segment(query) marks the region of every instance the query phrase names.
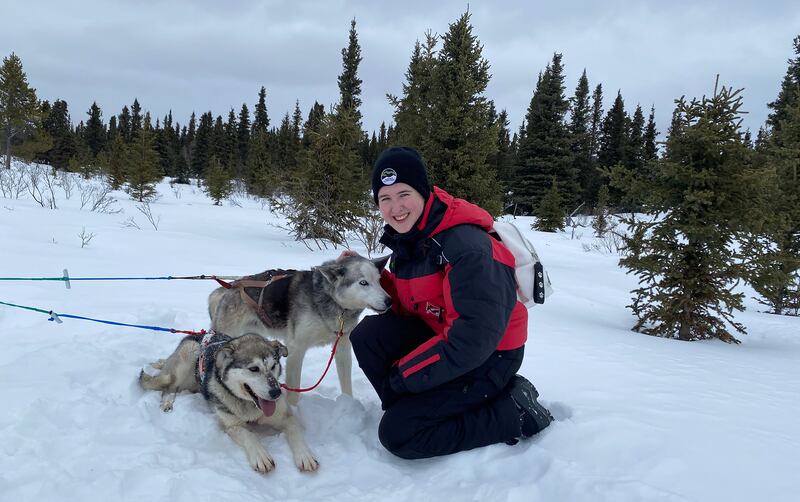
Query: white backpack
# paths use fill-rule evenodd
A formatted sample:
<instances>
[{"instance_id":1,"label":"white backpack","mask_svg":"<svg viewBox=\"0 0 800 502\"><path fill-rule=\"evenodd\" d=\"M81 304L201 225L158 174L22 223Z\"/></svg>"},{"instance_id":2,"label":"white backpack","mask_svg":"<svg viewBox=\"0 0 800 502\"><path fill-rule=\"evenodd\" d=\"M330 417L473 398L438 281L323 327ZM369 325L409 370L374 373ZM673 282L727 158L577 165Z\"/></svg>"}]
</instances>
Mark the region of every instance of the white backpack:
<instances>
[{"instance_id":1,"label":"white backpack","mask_svg":"<svg viewBox=\"0 0 800 502\"><path fill-rule=\"evenodd\" d=\"M528 309L537 304L542 304L553 292L551 281L540 260L532 243L522 235L519 229L512 223L504 221L496 221L490 234L502 242L515 257L515 275L517 282L517 292L518 298Z\"/></svg>"}]
</instances>

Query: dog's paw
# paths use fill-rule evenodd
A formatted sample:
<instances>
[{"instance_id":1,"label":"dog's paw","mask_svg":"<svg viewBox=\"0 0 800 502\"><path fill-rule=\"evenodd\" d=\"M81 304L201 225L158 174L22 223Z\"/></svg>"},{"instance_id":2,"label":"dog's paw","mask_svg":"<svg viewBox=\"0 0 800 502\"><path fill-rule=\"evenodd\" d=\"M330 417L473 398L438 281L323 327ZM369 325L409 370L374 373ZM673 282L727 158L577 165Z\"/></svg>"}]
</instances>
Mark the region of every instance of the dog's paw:
<instances>
[{"instance_id":1,"label":"dog's paw","mask_svg":"<svg viewBox=\"0 0 800 502\"><path fill-rule=\"evenodd\" d=\"M259 448L252 452L248 452L248 460L252 468L258 472L263 473L267 473L271 471L275 468L275 462L269 454L263 448Z\"/></svg>"},{"instance_id":2,"label":"dog's paw","mask_svg":"<svg viewBox=\"0 0 800 502\"><path fill-rule=\"evenodd\" d=\"M305 472L312 472L316 471L319 467L319 463L310 451L307 450L303 452L299 452L294 455L294 460L296 465L300 471Z\"/></svg>"},{"instance_id":3,"label":"dog's paw","mask_svg":"<svg viewBox=\"0 0 800 502\"><path fill-rule=\"evenodd\" d=\"M173 409L174 403L174 399L168 399L166 400L165 400L160 403L160 407L163 412L171 412Z\"/></svg>"}]
</instances>

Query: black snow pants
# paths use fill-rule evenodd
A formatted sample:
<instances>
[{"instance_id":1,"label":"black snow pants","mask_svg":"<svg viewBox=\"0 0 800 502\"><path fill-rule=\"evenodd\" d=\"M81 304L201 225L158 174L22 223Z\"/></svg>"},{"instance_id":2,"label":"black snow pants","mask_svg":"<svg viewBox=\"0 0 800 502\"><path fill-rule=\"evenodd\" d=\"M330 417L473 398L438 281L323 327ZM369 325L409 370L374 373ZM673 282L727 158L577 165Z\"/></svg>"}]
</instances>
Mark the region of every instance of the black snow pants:
<instances>
[{"instance_id":1,"label":"black snow pants","mask_svg":"<svg viewBox=\"0 0 800 502\"><path fill-rule=\"evenodd\" d=\"M354 353L361 368L377 392L385 412L379 426L379 439L386 449L397 456L408 459L424 458L445 455L478 447L508 441L520 437L520 417L516 405L508 394L506 387L521 365L525 347L506 351L495 351L482 365L450 381L420 393L397 393L389 386L389 373L394 363L435 334L421 319L400 316L390 313L365 317L350 335Z\"/></svg>"}]
</instances>

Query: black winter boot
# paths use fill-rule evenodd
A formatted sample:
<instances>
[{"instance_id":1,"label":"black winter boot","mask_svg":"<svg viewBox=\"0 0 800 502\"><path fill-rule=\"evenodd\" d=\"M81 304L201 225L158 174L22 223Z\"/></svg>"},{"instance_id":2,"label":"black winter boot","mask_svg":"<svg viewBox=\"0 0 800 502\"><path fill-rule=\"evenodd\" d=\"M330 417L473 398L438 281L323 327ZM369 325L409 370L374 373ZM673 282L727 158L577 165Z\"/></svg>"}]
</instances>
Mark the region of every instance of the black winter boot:
<instances>
[{"instance_id":1,"label":"black winter boot","mask_svg":"<svg viewBox=\"0 0 800 502\"><path fill-rule=\"evenodd\" d=\"M530 381L520 375L516 375L511 381L509 385L509 390L510 396L515 403L520 414L521 432L521 438L526 439L538 433L547 427L554 420L549 411L537 401L538 396L538 392Z\"/></svg>"}]
</instances>

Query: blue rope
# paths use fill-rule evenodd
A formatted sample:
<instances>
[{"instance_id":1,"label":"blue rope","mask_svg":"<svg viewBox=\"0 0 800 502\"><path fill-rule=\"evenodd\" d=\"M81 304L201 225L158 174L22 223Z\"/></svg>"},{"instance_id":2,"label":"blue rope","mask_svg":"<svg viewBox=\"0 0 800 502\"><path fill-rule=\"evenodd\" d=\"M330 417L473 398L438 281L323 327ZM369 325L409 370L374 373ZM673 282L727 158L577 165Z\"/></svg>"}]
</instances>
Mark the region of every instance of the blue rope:
<instances>
[{"instance_id":1,"label":"blue rope","mask_svg":"<svg viewBox=\"0 0 800 502\"><path fill-rule=\"evenodd\" d=\"M61 318L70 318L91 321L111 325L128 327L174 333L181 333L193 335L201 335L206 334L205 330L196 331L186 330L180 330L173 328L167 328L155 326L141 325L104 320L69 314L59 314L53 311L49 311L42 309L14 304L0 301L0 305L4 305L38 312L46 314L50 316L48 320L61 323Z\"/></svg>"},{"instance_id":2,"label":"blue rope","mask_svg":"<svg viewBox=\"0 0 800 502\"><path fill-rule=\"evenodd\" d=\"M174 332L177 331L171 328L166 328L155 326L140 325L117 322L113 321L103 320L80 316L68 314L56 314L62 318L69 318L85 320L111 325L120 326L131 327L156 331ZM48 320L52 321L55 319L51 318Z\"/></svg>"}]
</instances>

